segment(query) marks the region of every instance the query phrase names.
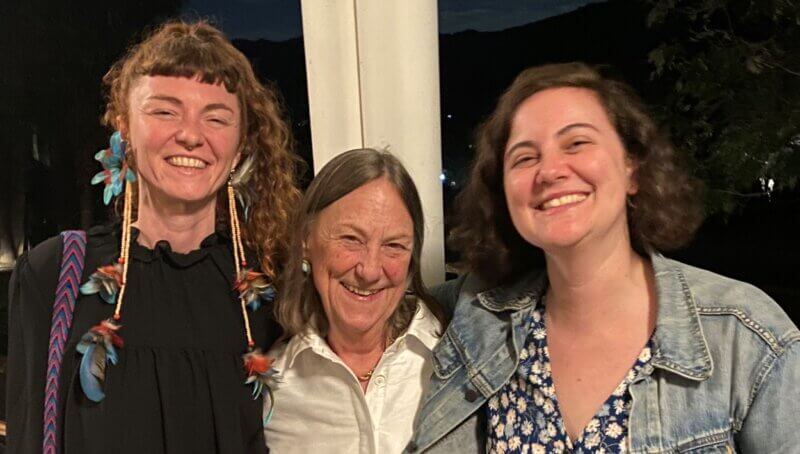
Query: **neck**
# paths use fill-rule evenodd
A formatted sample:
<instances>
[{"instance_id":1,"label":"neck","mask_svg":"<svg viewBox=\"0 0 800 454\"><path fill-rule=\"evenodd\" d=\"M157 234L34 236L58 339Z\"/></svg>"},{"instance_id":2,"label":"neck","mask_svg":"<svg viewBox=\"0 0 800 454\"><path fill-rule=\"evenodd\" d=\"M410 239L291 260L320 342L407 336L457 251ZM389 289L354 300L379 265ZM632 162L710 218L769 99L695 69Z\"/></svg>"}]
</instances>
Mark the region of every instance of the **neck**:
<instances>
[{"instance_id":1,"label":"neck","mask_svg":"<svg viewBox=\"0 0 800 454\"><path fill-rule=\"evenodd\" d=\"M647 326L651 331L655 321L655 300L653 276L650 263L632 249L628 234L624 234L605 243L588 247L576 247L546 255L549 284L547 307L549 323L570 329L579 329L583 333L591 335L594 330L607 330L607 326Z\"/></svg>"},{"instance_id":2,"label":"neck","mask_svg":"<svg viewBox=\"0 0 800 454\"><path fill-rule=\"evenodd\" d=\"M327 336L327 341L331 348L354 373L359 377L364 375L374 369L384 352L387 340L387 335L385 327L381 327L381 329L371 330L365 333L349 333L336 329L332 325Z\"/></svg>"},{"instance_id":3,"label":"neck","mask_svg":"<svg viewBox=\"0 0 800 454\"><path fill-rule=\"evenodd\" d=\"M139 230L138 243L152 249L158 241L165 240L169 242L173 251L180 253L186 253L199 248L202 240L215 231L215 200L196 202L165 203L148 191L146 185L140 185L137 221L133 225Z\"/></svg>"}]
</instances>

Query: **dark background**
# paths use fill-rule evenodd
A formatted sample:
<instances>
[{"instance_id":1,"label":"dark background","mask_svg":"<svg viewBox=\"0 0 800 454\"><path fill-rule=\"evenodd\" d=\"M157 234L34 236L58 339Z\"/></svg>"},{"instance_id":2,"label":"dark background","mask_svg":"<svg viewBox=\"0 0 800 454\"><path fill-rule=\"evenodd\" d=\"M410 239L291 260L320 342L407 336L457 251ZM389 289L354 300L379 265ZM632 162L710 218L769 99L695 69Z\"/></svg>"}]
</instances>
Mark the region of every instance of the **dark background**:
<instances>
[{"instance_id":1,"label":"dark background","mask_svg":"<svg viewBox=\"0 0 800 454\"><path fill-rule=\"evenodd\" d=\"M800 13L790 0L716 1L627 0L550 2L440 0L440 60L445 212L464 181L466 167L472 157L473 129L490 111L499 94L523 68L543 63L578 60L604 65L607 71L634 85L675 140L692 171L706 182L708 219L689 248L670 254L680 260L755 284L776 299L797 323L800 319L797 303L800 292L800 194L796 186L800 168ZM83 1L79 6L60 2L14 0L0 4L0 209L0 252L24 250L64 229L89 227L108 218L99 187L88 184L97 169L92 154L107 144L109 133L98 124L103 107L100 80L111 64L151 26L173 16L209 17L233 38L236 46L249 57L263 81L279 87L298 140L298 153L311 165L307 90L298 3L289 1L141 0L126 2ZM0 272L0 374L5 369L7 292L10 268ZM448 262L456 257L448 250Z\"/></svg>"}]
</instances>

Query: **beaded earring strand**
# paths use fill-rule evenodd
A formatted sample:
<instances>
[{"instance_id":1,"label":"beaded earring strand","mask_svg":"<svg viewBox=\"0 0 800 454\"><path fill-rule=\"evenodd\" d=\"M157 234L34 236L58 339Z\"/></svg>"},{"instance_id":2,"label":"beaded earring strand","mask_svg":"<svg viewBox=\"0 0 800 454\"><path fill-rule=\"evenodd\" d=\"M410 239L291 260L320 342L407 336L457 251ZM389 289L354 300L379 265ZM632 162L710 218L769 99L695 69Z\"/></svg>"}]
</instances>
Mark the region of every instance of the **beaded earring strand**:
<instances>
[{"instance_id":1,"label":"beaded earring strand","mask_svg":"<svg viewBox=\"0 0 800 454\"><path fill-rule=\"evenodd\" d=\"M128 272L133 198L133 183L136 179L133 170L128 166L126 153L127 143L121 139L121 134L117 131L111 136L109 149L99 151L95 157L105 168L92 179L93 185L103 181L106 186L104 193L104 202L107 206L112 198L124 191L124 197L120 251L120 255L116 264L100 267L80 289L82 294L98 293L106 303L115 304L113 317L102 321L82 336L77 348L78 352L83 354L79 370L80 384L86 396L92 401L99 402L105 398L102 385L105 380L105 373L108 363L117 364L119 358L116 349L123 347L124 342L117 332L122 327L118 323L120 319Z\"/></svg>"}]
</instances>

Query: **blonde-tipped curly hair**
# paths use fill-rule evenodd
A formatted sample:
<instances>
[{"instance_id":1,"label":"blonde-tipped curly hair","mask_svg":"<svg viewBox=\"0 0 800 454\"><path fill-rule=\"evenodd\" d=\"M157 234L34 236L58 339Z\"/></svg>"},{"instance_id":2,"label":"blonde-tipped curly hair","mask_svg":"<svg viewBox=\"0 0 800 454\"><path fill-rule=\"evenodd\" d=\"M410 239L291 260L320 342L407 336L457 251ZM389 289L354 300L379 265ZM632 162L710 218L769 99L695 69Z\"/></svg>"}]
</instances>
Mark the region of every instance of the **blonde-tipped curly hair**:
<instances>
[{"instance_id":1,"label":"blonde-tipped curly hair","mask_svg":"<svg viewBox=\"0 0 800 454\"><path fill-rule=\"evenodd\" d=\"M242 112L242 135L240 139L241 159L233 180L241 200L248 206L246 220L243 224L242 235L247 245L257 252L263 271L274 280L278 273L279 264L285 257L291 211L299 199L299 192L296 186L297 159L293 153L294 141L275 90L262 85L257 78L247 58L231 44L221 31L205 22L170 21L156 28L142 42L131 47L125 56L115 63L103 79L107 91L107 103L102 122L107 126L120 131L128 122L128 96L133 85L141 76L171 76L195 78L205 83L223 84L227 91L237 96ZM222 188L218 197L217 216L223 221L222 213L227 213L227 200Z\"/></svg>"}]
</instances>

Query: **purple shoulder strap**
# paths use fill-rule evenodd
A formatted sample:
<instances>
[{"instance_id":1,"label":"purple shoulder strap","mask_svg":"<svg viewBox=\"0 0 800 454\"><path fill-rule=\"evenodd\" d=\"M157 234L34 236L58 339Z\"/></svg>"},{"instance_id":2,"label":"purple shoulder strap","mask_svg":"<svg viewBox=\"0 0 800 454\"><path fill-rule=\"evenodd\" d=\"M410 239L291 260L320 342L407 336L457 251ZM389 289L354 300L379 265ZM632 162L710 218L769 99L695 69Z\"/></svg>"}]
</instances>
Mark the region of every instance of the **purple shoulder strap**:
<instances>
[{"instance_id":1,"label":"purple shoulder strap","mask_svg":"<svg viewBox=\"0 0 800 454\"><path fill-rule=\"evenodd\" d=\"M61 233L63 248L59 277L56 289L53 307L48 353L47 374L46 378L43 421L43 454L58 454L61 450L58 435L59 409L58 401L61 366L65 348L73 318L73 313L83 271L86 243L86 235L84 231L66 231Z\"/></svg>"}]
</instances>

